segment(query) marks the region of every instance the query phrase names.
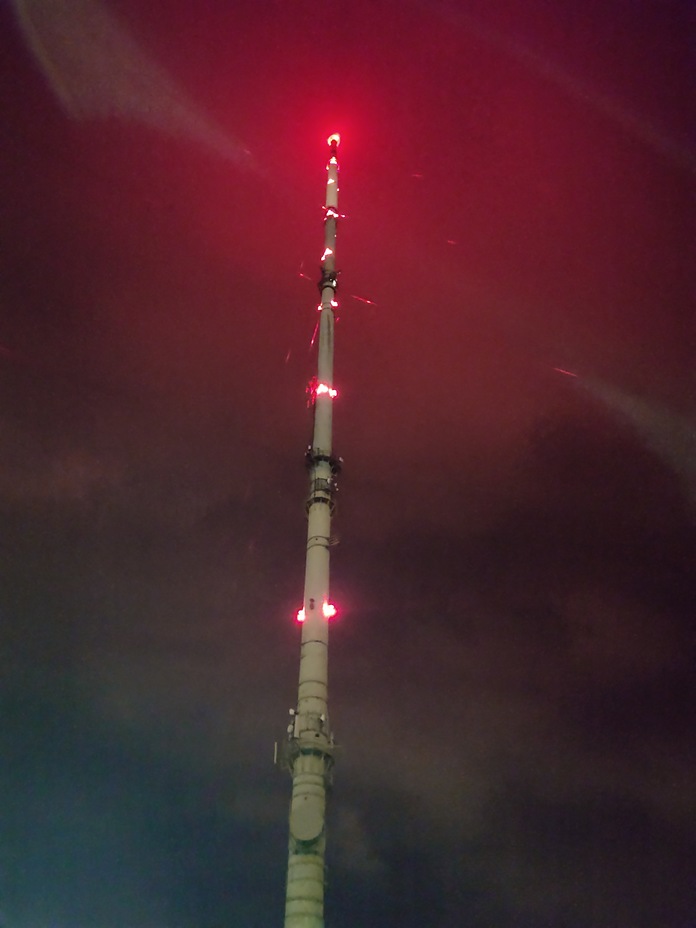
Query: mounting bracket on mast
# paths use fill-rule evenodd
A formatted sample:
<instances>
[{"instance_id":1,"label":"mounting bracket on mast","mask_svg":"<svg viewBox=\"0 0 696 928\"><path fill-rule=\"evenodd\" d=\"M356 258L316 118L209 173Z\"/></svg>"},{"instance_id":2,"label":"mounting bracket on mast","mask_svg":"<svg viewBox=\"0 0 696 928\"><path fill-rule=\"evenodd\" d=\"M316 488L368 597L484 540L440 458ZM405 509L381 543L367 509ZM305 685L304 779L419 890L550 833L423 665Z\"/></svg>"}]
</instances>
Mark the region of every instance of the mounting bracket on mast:
<instances>
[{"instance_id":1,"label":"mounting bracket on mast","mask_svg":"<svg viewBox=\"0 0 696 928\"><path fill-rule=\"evenodd\" d=\"M310 469L319 463L328 463L331 469L332 475L337 476L340 474L343 464L343 458L328 454L319 450L314 449L310 444L305 453L305 462L308 469Z\"/></svg>"},{"instance_id":2,"label":"mounting bracket on mast","mask_svg":"<svg viewBox=\"0 0 696 928\"><path fill-rule=\"evenodd\" d=\"M338 271L327 271L322 267L320 268L321 276L317 286L321 294L326 287L331 287L335 292L338 285Z\"/></svg>"},{"instance_id":3,"label":"mounting bracket on mast","mask_svg":"<svg viewBox=\"0 0 696 928\"><path fill-rule=\"evenodd\" d=\"M333 515L336 503L334 497L338 491L337 476L341 473L342 459L316 450L309 446L306 452L305 459L307 468L311 471L309 496L306 501L306 508L307 514L314 503L323 503L329 506L331 514ZM330 471L330 476L319 476L314 468L323 463L329 465Z\"/></svg>"}]
</instances>

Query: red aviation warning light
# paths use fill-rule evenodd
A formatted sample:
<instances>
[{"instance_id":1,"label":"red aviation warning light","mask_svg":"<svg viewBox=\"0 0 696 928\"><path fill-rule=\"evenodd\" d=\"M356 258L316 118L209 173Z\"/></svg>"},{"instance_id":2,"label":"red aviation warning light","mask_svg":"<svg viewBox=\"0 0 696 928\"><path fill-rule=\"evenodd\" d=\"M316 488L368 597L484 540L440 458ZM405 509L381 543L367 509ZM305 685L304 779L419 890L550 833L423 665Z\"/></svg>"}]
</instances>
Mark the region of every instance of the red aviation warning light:
<instances>
[{"instance_id":1,"label":"red aviation warning light","mask_svg":"<svg viewBox=\"0 0 696 928\"><path fill-rule=\"evenodd\" d=\"M322 606L322 616L327 619L333 618L336 616L337 612L336 606L325 601ZM297 610L296 619L298 623L303 623L306 619L306 613L304 608Z\"/></svg>"},{"instance_id":2,"label":"red aviation warning light","mask_svg":"<svg viewBox=\"0 0 696 928\"><path fill-rule=\"evenodd\" d=\"M325 383L318 382L315 376L308 383L306 390L308 397L308 406L314 405L318 396L328 396L331 400L338 396L338 390Z\"/></svg>"},{"instance_id":3,"label":"red aviation warning light","mask_svg":"<svg viewBox=\"0 0 696 928\"><path fill-rule=\"evenodd\" d=\"M333 133L327 138L327 142L330 147L337 147L340 143L340 133Z\"/></svg>"}]
</instances>

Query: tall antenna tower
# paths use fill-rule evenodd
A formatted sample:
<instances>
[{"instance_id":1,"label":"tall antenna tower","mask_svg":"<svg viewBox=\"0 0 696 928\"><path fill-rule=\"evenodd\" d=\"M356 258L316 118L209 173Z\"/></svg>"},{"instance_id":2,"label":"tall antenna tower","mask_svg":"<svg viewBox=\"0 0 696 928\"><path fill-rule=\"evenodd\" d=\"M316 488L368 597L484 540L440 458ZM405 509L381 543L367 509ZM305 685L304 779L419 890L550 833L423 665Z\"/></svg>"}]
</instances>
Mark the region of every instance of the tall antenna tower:
<instances>
[{"instance_id":1,"label":"tall antenna tower","mask_svg":"<svg viewBox=\"0 0 696 928\"><path fill-rule=\"evenodd\" d=\"M302 629L297 707L290 710L291 719L284 753L292 776L285 920L285 928L324 928L325 844L325 805L334 757L334 743L328 716L328 624L336 611L329 598L331 520L340 461L332 452L332 406L336 391L333 385L334 332L337 280L335 253L338 212L338 133L328 137L329 152L324 219L324 250L321 260L317 375L310 381L308 390L313 411L313 438L306 454L309 477L309 493L306 505L308 520L304 595L303 607L296 614Z\"/></svg>"}]
</instances>

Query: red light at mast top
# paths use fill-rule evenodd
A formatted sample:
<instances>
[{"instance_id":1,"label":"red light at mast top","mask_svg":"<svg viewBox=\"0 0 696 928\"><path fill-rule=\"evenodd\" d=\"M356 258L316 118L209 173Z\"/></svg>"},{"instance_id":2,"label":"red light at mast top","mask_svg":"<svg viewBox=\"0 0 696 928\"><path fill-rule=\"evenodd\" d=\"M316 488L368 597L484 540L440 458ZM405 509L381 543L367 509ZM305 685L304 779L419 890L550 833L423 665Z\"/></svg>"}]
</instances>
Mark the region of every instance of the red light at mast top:
<instances>
[{"instance_id":1,"label":"red light at mast top","mask_svg":"<svg viewBox=\"0 0 696 928\"><path fill-rule=\"evenodd\" d=\"M337 147L340 143L340 133L333 133L328 137L327 142L330 147Z\"/></svg>"}]
</instances>

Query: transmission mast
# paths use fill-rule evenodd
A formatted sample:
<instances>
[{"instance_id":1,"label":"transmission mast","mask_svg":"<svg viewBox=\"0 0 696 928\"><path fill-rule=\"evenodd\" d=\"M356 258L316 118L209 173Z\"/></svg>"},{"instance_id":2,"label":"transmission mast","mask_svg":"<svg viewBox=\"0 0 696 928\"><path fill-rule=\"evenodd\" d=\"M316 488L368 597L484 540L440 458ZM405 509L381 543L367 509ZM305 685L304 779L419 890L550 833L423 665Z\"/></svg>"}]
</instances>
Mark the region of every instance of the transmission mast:
<instances>
[{"instance_id":1,"label":"transmission mast","mask_svg":"<svg viewBox=\"0 0 696 928\"><path fill-rule=\"evenodd\" d=\"M308 521L304 597L303 605L296 615L302 627L297 707L290 710L291 718L284 753L292 778L285 918L285 928L324 928L325 848L325 816L326 798L334 757L334 743L328 717L328 641L329 621L336 611L329 598L331 520L340 461L332 452L332 403L337 394L333 384L334 333L337 281L335 254L338 214L338 133L328 138L329 151L324 219L324 245L319 278L318 368L308 387L313 414L313 437L305 455L309 474L309 493L306 505Z\"/></svg>"}]
</instances>

